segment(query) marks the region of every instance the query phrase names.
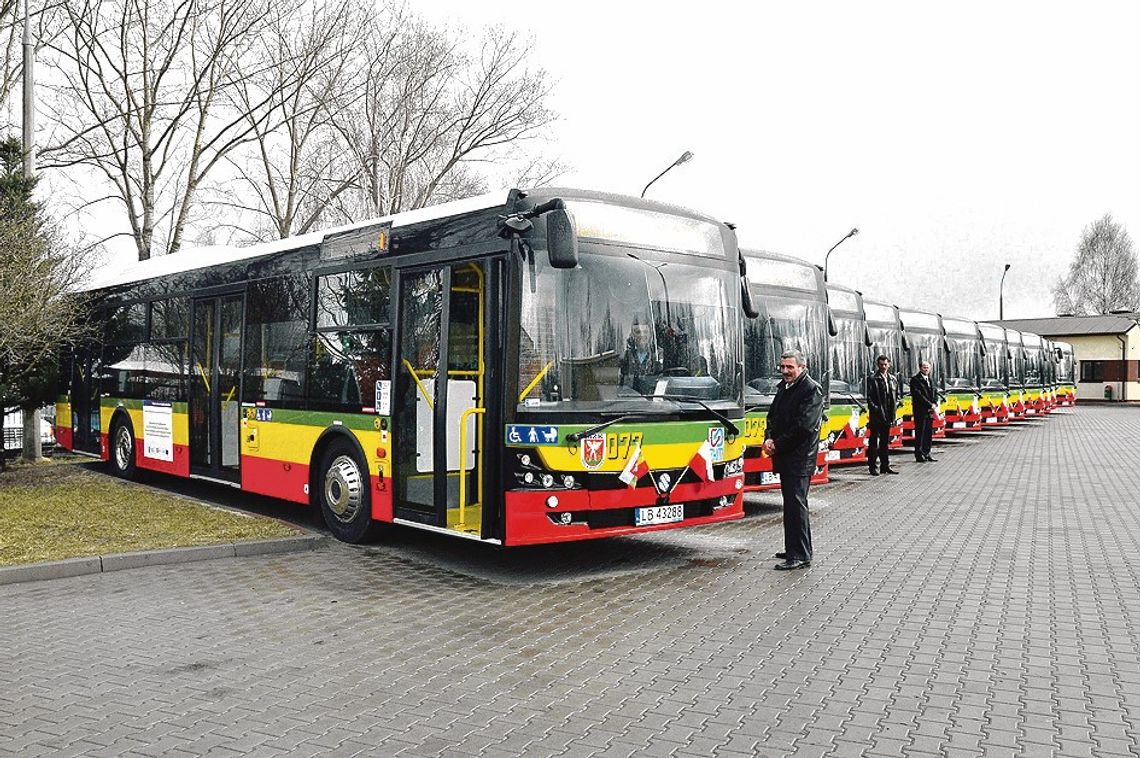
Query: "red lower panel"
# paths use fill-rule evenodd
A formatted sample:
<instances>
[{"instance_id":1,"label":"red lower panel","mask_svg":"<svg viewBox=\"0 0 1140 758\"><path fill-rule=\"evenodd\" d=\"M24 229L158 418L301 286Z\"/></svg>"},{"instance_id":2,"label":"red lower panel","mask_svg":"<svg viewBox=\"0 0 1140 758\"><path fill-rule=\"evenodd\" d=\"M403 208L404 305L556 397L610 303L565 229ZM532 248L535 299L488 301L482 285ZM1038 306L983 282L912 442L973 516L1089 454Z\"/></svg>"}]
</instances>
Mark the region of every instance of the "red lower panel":
<instances>
[{"instance_id":1,"label":"red lower panel","mask_svg":"<svg viewBox=\"0 0 1140 758\"><path fill-rule=\"evenodd\" d=\"M302 504L310 504L309 485L309 469L306 465L244 455L241 460L242 490ZM372 519L378 521L391 522L393 518L391 480L373 474L370 478L372 489Z\"/></svg>"},{"instance_id":2,"label":"red lower panel","mask_svg":"<svg viewBox=\"0 0 1140 758\"><path fill-rule=\"evenodd\" d=\"M306 504L310 502L308 493L309 469L307 465L292 463L246 455L241 456L241 481L243 490L298 503Z\"/></svg>"},{"instance_id":3,"label":"red lower panel","mask_svg":"<svg viewBox=\"0 0 1140 758\"><path fill-rule=\"evenodd\" d=\"M620 526L592 528L587 523L553 524L547 514L567 512L580 514L584 511L634 507L659 504L655 488L651 485L629 490L609 490L592 492L585 490L555 491L510 491L505 494L506 526L505 545L545 544L626 535L708 524L743 518L743 499L737 487L739 476L715 482L678 485L668 500L673 504L717 498L726 494L732 502L708 516L691 518L681 522L644 527ZM560 499L556 508L548 508L545 501L553 494Z\"/></svg>"},{"instance_id":4,"label":"red lower panel","mask_svg":"<svg viewBox=\"0 0 1140 758\"><path fill-rule=\"evenodd\" d=\"M744 490L748 492L777 490L781 487L778 481L762 484L758 483L761 474L773 471L773 466L771 458L762 454L751 455L751 451L759 449L753 448L746 451L744 459L744 465L745 481ZM829 466L826 456L826 452L819 452L817 456L816 470L810 481L812 485L826 484L829 480L828 470Z\"/></svg>"},{"instance_id":5,"label":"red lower panel","mask_svg":"<svg viewBox=\"0 0 1140 758\"><path fill-rule=\"evenodd\" d=\"M73 449L73 440L72 435L73 431L70 427L58 426L54 426L54 433L56 440L58 446L69 451Z\"/></svg>"},{"instance_id":6,"label":"red lower panel","mask_svg":"<svg viewBox=\"0 0 1140 758\"><path fill-rule=\"evenodd\" d=\"M189 465L188 446L173 444L173 461L167 461L145 457L143 453L143 440L136 437L135 444L135 463L138 468L186 477L189 477Z\"/></svg>"},{"instance_id":7,"label":"red lower panel","mask_svg":"<svg viewBox=\"0 0 1140 758\"><path fill-rule=\"evenodd\" d=\"M109 443L108 434L104 433L100 433L100 456L103 461L109 461Z\"/></svg>"}]
</instances>

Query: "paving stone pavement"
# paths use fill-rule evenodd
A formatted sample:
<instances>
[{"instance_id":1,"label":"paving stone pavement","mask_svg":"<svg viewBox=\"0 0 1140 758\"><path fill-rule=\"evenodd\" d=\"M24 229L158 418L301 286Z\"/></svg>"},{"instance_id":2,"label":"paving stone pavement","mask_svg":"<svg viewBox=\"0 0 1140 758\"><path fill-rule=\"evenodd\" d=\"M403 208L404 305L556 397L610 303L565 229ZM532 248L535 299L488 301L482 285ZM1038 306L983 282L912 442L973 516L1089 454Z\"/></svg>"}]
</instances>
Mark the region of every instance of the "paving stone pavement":
<instances>
[{"instance_id":1,"label":"paving stone pavement","mask_svg":"<svg viewBox=\"0 0 1140 758\"><path fill-rule=\"evenodd\" d=\"M396 529L371 547L331 544L313 553L237 558L0 587L0 755L114 755L691 756L1140 755L1140 447L1140 409L1090 406L939 445L935 465L898 456L902 476L871 479L857 468L812 491L816 563L806 572L771 571L782 534L774 495L750 497L750 517L731 524L602 542L510 551Z\"/></svg>"}]
</instances>

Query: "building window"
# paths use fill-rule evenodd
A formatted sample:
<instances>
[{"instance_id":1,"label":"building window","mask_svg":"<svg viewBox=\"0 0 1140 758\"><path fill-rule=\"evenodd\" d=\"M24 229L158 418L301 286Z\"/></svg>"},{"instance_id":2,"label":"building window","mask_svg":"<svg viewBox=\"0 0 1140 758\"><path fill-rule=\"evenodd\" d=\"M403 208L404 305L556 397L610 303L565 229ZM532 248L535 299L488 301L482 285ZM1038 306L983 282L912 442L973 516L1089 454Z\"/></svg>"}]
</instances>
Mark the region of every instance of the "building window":
<instances>
[{"instance_id":1,"label":"building window","mask_svg":"<svg viewBox=\"0 0 1140 758\"><path fill-rule=\"evenodd\" d=\"M1105 361L1101 360L1082 360L1080 363L1080 381L1088 383L1095 382L1100 382L1105 380Z\"/></svg>"}]
</instances>

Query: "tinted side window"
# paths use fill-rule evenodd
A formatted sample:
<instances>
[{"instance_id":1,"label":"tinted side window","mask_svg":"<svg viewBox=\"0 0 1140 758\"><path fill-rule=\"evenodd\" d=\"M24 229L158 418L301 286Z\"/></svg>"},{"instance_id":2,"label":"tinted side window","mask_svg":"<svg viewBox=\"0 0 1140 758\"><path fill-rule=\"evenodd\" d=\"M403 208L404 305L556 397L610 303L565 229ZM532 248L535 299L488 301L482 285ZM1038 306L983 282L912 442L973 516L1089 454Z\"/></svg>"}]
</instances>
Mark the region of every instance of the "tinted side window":
<instances>
[{"instance_id":1,"label":"tinted side window","mask_svg":"<svg viewBox=\"0 0 1140 758\"><path fill-rule=\"evenodd\" d=\"M309 341L308 318L308 281L302 274L251 282L247 291L247 305L244 350L244 398L246 402L267 401L283 407L303 405L307 349Z\"/></svg>"}]
</instances>

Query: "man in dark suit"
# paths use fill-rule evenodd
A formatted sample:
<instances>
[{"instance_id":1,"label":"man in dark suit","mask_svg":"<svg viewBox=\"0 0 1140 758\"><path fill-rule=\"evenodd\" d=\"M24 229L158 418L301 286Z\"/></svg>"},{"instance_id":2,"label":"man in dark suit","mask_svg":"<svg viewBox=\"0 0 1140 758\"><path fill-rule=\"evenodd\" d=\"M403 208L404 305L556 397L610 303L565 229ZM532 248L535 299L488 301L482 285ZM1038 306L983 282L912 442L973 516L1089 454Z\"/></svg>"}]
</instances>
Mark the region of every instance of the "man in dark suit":
<instances>
[{"instance_id":1,"label":"man in dark suit","mask_svg":"<svg viewBox=\"0 0 1140 758\"><path fill-rule=\"evenodd\" d=\"M647 321L636 316L631 326L630 334L626 344L626 349L621 362L619 383L623 385L636 388L636 380L641 377L660 373L662 364L652 343L653 326Z\"/></svg>"},{"instance_id":2,"label":"man in dark suit","mask_svg":"<svg viewBox=\"0 0 1140 758\"><path fill-rule=\"evenodd\" d=\"M867 379L866 395L869 409L869 430L870 436L867 453L870 474L877 477L881 471L887 474L899 473L889 465L889 430L895 419L899 395L898 381L890 372L891 362L887 356L879 355L876 360L878 370Z\"/></svg>"},{"instance_id":3,"label":"man in dark suit","mask_svg":"<svg viewBox=\"0 0 1140 758\"><path fill-rule=\"evenodd\" d=\"M783 500L785 549L775 555L783 561L774 567L778 570L791 570L810 567L812 558L812 546L807 498L811 477L815 470L824 402L822 388L806 373L806 360L798 350L783 352L779 366L783 381L778 387L767 417L763 449L772 458L774 471L779 474Z\"/></svg>"},{"instance_id":4,"label":"man in dark suit","mask_svg":"<svg viewBox=\"0 0 1140 758\"><path fill-rule=\"evenodd\" d=\"M915 456L917 462L931 462L936 461L930 455L932 440L932 424L938 406L937 397L930 379L930 363L922 360L918 372L910 379L910 391L912 399L913 416L915 427Z\"/></svg>"}]
</instances>

